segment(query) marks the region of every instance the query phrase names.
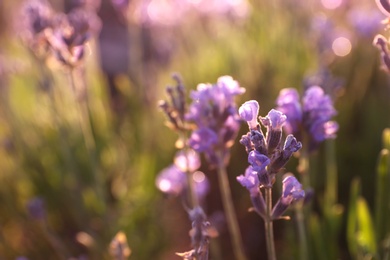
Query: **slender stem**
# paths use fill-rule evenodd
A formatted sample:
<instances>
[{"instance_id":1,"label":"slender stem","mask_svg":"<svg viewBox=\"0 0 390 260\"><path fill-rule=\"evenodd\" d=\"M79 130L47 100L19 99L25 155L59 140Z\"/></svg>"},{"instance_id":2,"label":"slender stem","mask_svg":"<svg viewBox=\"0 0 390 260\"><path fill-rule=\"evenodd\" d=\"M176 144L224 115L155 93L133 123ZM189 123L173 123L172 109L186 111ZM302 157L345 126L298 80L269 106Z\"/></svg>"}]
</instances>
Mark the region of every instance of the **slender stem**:
<instances>
[{"instance_id":1,"label":"slender stem","mask_svg":"<svg viewBox=\"0 0 390 260\"><path fill-rule=\"evenodd\" d=\"M76 84L74 77L74 73L73 68L70 72L70 81L72 88L75 100L76 105L78 110L79 120L80 126L82 130L84 136L85 144L89 153L92 154L94 153L96 145L95 146L95 141L93 135L91 126L89 120L89 113L88 106L85 100L80 100L79 96L78 96Z\"/></svg>"},{"instance_id":2,"label":"slender stem","mask_svg":"<svg viewBox=\"0 0 390 260\"><path fill-rule=\"evenodd\" d=\"M264 219L265 223L266 242L267 248L268 259L271 260L276 260L276 256L274 240L273 223L273 221L271 217L272 207L272 188L268 186L265 190L266 211L267 218Z\"/></svg>"},{"instance_id":3,"label":"slender stem","mask_svg":"<svg viewBox=\"0 0 390 260\"><path fill-rule=\"evenodd\" d=\"M331 207L337 203L337 169L335 157L335 145L334 140L328 140L325 142L326 150L326 199L325 201L327 208L326 210L331 210Z\"/></svg>"},{"instance_id":4,"label":"slender stem","mask_svg":"<svg viewBox=\"0 0 390 260\"><path fill-rule=\"evenodd\" d=\"M300 202L295 208L297 226L298 230L298 234L300 253L300 259L304 260L308 260L308 243L306 230L305 217L303 205L303 202ZM298 170L301 175L304 189L311 187L310 183L310 179L309 170L310 164L308 148L308 140L307 136L304 136L304 146L301 151L301 154L299 159L299 163ZM310 212L307 208L306 213Z\"/></svg>"},{"instance_id":5,"label":"slender stem","mask_svg":"<svg viewBox=\"0 0 390 260\"><path fill-rule=\"evenodd\" d=\"M85 143L91 166L92 171L95 177L95 188L98 195L102 201L105 201L105 195L103 186L104 184L103 174L98 167L96 159L97 155L95 139L93 133L91 123L91 119L90 115L87 101L86 96L86 90L84 86L83 91L81 98L80 97L77 89L74 72L72 68L70 71L70 83L71 85L75 103L76 103L79 122L84 138Z\"/></svg>"},{"instance_id":6,"label":"slender stem","mask_svg":"<svg viewBox=\"0 0 390 260\"><path fill-rule=\"evenodd\" d=\"M189 163L190 158L187 157L187 153L190 151L190 147L188 146L187 141L188 137L187 136L187 132L184 130L178 131L179 135L179 139L181 144L178 148L182 148L182 144L184 146L183 150L184 150L186 157L186 174L187 178L188 188L187 194L191 209L196 207L199 206L199 201L198 197L196 193L195 182L193 178L193 174L194 173L189 170ZM182 126L182 129L186 129L185 126Z\"/></svg>"},{"instance_id":7,"label":"slender stem","mask_svg":"<svg viewBox=\"0 0 390 260\"><path fill-rule=\"evenodd\" d=\"M229 230L231 237L232 242L235 255L237 260L245 260L246 258L245 254L244 254L241 236L233 203L229 182L225 165L221 155L218 165L218 173L221 195L222 199L225 213Z\"/></svg>"},{"instance_id":8,"label":"slender stem","mask_svg":"<svg viewBox=\"0 0 390 260\"><path fill-rule=\"evenodd\" d=\"M300 259L303 260L307 260L308 258L308 244L306 232L305 222L303 206L303 201L301 201L295 208L296 220L297 224L299 241L300 255Z\"/></svg>"},{"instance_id":9,"label":"slender stem","mask_svg":"<svg viewBox=\"0 0 390 260\"><path fill-rule=\"evenodd\" d=\"M303 187L306 188L311 187L310 174L309 175L310 163L309 157L308 144L309 144L307 136L305 134L303 142L304 146L302 148L300 152L299 163L298 167L298 171L301 175Z\"/></svg>"}]
</instances>

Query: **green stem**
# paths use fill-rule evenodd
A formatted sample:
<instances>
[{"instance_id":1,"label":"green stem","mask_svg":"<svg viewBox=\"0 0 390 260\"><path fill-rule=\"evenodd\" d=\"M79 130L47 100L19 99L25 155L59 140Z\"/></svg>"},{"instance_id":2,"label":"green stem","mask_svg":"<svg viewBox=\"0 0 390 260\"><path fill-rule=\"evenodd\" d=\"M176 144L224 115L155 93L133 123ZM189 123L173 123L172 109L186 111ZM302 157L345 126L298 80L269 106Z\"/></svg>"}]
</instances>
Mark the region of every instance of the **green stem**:
<instances>
[{"instance_id":1,"label":"green stem","mask_svg":"<svg viewBox=\"0 0 390 260\"><path fill-rule=\"evenodd\" d=\"M272 188L270 187L266 187L265 190L266 211L267 218L264 219L265 223L266 242L267 248L268 259L271 260L276 260L276 256L274 240L273 225L273 221L271 217L272 209Z\"/></svg>"},{"instance_id":2,"label":"green stem","mask_svg":"<svg viewBox=\"0 0 390 260\"><path fill-rule=\"evenodd\" d=\"M337 203L337 169L335 157L335 145L334 140L328 140L325 142L326 152L326 186L326 195L325 204L326 210L330 211L333 206Z\"/></svg>"},{"instance_id":3,"label":"green stem","mask_svg":"<svg viewBox=\"0 0 390 260\"><path fill-rule=\"evenodd\" d=\"M229 230L231 237L234 252L237 260L245 260L246 258L243 249L242 241L241 240L241 236L233 203L229 182L225 166L221 155L218 164L218 173L221 195L222 199L225 213Z\"/></svg>"},{"instance_id":4,"label":"green stem","mask_svg":"<svg viewBox=\"0 0 390 260\"><path fill-rule=\"evenodd\" d=\"M180 132L179 130L179 136L180 144L181 142L184 146L183 150L184 150L186 157L186 173L188 186L188 190L187 194L189 199L190 207L193 208L199 206L199 201L198 197L196 193L195 184L193 177L194 173L189 171L189 159L186 154L190 151L190 147L187 145L187 141L188 137L187 138L187 133L185 130L181 130ZM181 129L186 129L184 125Z\"/></svg>"},{"instance_id":5,"label":"green stem","mask_svg":"<svg viewBox=\"0 0 390 260\"><path fill-rule=\"evenodd\" d=\"M76 81L75 83L74 73L73 69L71 69L70 74L70 80L74 96L75 102L77 107L79 118L79 122L84 136L85 144L89 153L92 154L94 153L96 147L94 139L90 122L89 118L90 119L88 106L86 101L84 98L80 99L77 92Z\"/></svg>"},{"instance_id":6,"label":"green stem","mask_svg":"<svg viewBox=\"0 0 390 260\"><path fill-rule=\"evenodd\" d=\"M75 103L76 103L79 122L84 138L85 143L93 174L95 178L95 188L97 193L101 200L101 201L105 201L103 173L99 170L96 159L97 155L96 146L91 124L91 119L90 115L87 101L86 96L86 91L85 87L81 90L84 92L80 98L76 84L74 73L74 69L70 69L70 83L71 85Z\"/></svg>"},{"instance_id":7,"label":"green stem","mask_svg":"<svg viewBox=\"0 0 390 260\"><path fill-rule=\"evenodd\" d=\"M308 260L308 243L306 230L305 217L303 205L303 202L296 206L296 217L298 232L298 236L300 252L300 259L304 260ZM310 164L308 148L308 140L307 136L304 136L304 146L301 151L301 154L299 160L298 172L300 173L302 179L303 189L311 187L310 182L310 176L309 172ZM310 209L306 210L306 216L309 211L309 210Z\"/></svg>"},{"instance_id":8,"label":"green stem","mask_svg":"<svg viewBox=\"0 0 390 260\"><path fill-rule=\"evenodd\" d=\"M299 241L300 255L300 259L303 260L307 260L308 258L308 245L306 231L304 213L303 206L303 202L300 202L295 208L296 220L297 224Z\"/></svg>"}]
</instances>

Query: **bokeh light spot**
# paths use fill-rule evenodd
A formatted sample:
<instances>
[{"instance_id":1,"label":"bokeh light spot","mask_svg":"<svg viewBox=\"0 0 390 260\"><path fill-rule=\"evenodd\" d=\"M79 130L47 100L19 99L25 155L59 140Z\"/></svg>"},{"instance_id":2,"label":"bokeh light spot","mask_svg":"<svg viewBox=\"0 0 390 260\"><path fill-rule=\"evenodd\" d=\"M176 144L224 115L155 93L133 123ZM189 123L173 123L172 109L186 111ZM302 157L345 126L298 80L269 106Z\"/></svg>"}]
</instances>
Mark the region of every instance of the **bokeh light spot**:
<instances>
[{"instance_id":1,"label":"bokeh light spot","mask_svg":"<svg viewBox=\"0 0 390 260\"><path fill-rule=\"evenodd\" d=\"M200 171L195 171L197 172L194 172L193 176L193 180L198 183L200 183L204 181L205 179L205 175L204 173Z\"/></svg>"},{"instance_id":2,"label":"bokeh light spot","mask_svg":"<svg viewBox=\"0 0 390 260\"><path fill-rule=\"evenodd\" d=\"M332 45L332 49L335 55L342 57L347 55L351 52L352 46L350 40L344 37L339 37L334 40Z\"/></svg>"},{"instance_id":3,"label":"bokeh light spot","mask_svg":"<svg viewBox=\"0 0 390 260\"><path fill-rule=\"evenodd\" d=\"M332 10L337 8L342 4L342 0L321 0L321 2L324 7L324 8Z\"/></svg>"}]
</instances>

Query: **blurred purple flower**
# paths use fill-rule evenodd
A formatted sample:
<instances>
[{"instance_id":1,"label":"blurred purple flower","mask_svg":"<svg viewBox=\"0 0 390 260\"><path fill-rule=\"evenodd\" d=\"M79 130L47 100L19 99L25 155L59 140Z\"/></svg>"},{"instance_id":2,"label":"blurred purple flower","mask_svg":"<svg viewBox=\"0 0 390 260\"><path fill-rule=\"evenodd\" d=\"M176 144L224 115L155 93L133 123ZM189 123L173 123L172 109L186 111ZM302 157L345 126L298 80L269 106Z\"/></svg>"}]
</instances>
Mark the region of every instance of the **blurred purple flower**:
<instances>
[{"instance_id":1,"label":"blurred purple flower","mask_svg":"<svg viewBox=\"0 0 390 260\"><path fill-rule=\"evenodd\" d=\"M184 172L194 172L199 168L201 164L199 154L190 148L189 150L181 150L177 152L174 159L174 163L178 168Z\"/></svg>"},{"instance_id":2,"label":"blurred purple flower","mask_svg":"<svg viewBox=\"0 0 390 260\"><path fill-rule=\"evenodd\" d=\"M201 201L205 198L208 193L210 189L210 184L208 179L204 173L200 171L197 171L192 174L192 176L195 186L195 192L200 201Z\"/></svg>"},{"instance_id":3,"label":"blurred purple flower","mask_svg":"<svg viewBox=\"0 0 390 260\"><path fill-rule=\"evenodd\" d=\"M368 9L360 9L354 8L348 12L348 19L351 25L354 27L358 34L362 36L367 38L371 38L376 34L378 33L381 28L381 21L383 20L383 16L378 10Z\"/></svg>"},{"instance_id":4,"label":"blurred purple flower","mask_svg":"<svg viewBox=\"0 0 390 260\"><path fill-rule=\"evenodd\" d=\"M286 115L287 119L284 130L288 133L292 133L294 134L298 133L301 122L303 117L302 108L299 99L299 95L296 89L292 88L286 88L281 90L277 99L277 105L278 105L277 109Z\"/></svg>"},{"instance_id":5,"label":"blurred purple flower","mask_svg":"<svg viewBox=\"0 0 390 260\"><path fill-rule=\"evenodd\" d=\"M52 18L54 13L48 1L42 0L30 0L24 2L21 8L20 16L18 16L18 20L14 22L16 22L18 31L20 36L27 46L28 45L36 54L44 54L47 50L47 42L44 31L52 26Z\"/></svg>"},{"instance_id":6,"label":"blurred purple flower","mask_svg":"<svg viewBox=\"0 0 390 260\"><path fill-rule=\"evenodd\" d=\"M211 147L217 143L218 141L218 137L216 133L212 130L209 128L203 127L192 132L192 133L189 140L189 144L192 148L198 152L205 152L211 149Z\"/></svg>"},{"instance_id":7,"label":"blurred purple flower","mask_svg":"<svg viewBox=\"0 0 390 260\"><path fill-rule=\"evenodd\" d=\"M310 149L315 149L318 145L318 144L326 139L335 138L338 128L338 124L330 119L338 113L334 108L332 99L329 95L325 94L322 88L318 86L311 86L306 90L302 99L302 107L299 102L297 90L291 89L285 89L281 90L278 98L277 99L277 109L287 114L287 119L285 131L289 134L294 134L298 139L302 139L304 134L307 134L309 138L309 145Z\"/></svg>"},{"instance_id":8,"label":"blurred purple flower","mask_svg":"<svg viewBox=\"0 0 390 260\"><path fill-rule=\"evenodd\" d=\"M29 216L37 220L45 220L46 216L46 214L45 203L43 199L39 197L34 197L28 201L26 206Z\"/></svg>"},{"instance_id":9,"label":"blurred purple flower","mask_svg":"<svg viewBox=\"0 0 390 260\"><path fill-rule=\"evenodd\" d=\"M187 179L186 174L175 165L172 165L162 170L157 177L156 182L156 186L164 193L165 193L176 196L180 195L183 190L184 190L187 184Z\"/></svg>"},{"instance_id":10,"label":"blurred purple flower","mask_svg":"<svg viewBox=\"0 0 390 260\"><path fill-rule=\"evenodd\" d=\"M166 168L161 171L158 175L156 179L156 185L158 189L164 193L175 196L181 196L188 187L187 173L183 171L174 164ZM197 171L192 174L195 186L195 191L199 199L202 200L207 194L209 190L209 182L205 175L201 171Z\"/></svg>"},{"instance_id":11,"label":"blurred purple flower","mask_svg":"<svg viewBox=\"0 0 390 260\"><path fill-rule=\"evenodd\" d=\"M64 14L57 14L56 18L53 23L53 29L51 33L47 33L47 38L54 53L58 60L64 64L70 66L75 66L83 58L85 50L85 43L95 34L99 31L101 26L99 18L97 17L95 13L87 11L83 9L74 9L66 15Z\"/></svg>"},{"instance_id":12,"label":"blurred purple flower","mask_svg":"<svg viewBox=\"0 0 390 260\"><path fill-rule=\"evenodd\" d=\"M231 146L239 130L240 122L234 100L235 96L244 93L245 89L240 87L237 81L233 80L231 76L224 76L219 78L216 84L199 84L196 91L192 91L190 96L193 101L190 106L188 112L185 117L188 121L193 122L196 126L189 140L189 145L195 150L199 152L204 152L208 161L212 164L216 164L218 159L216 153L219 148L222 153L224 158L218 158L225 161L229 154L228 150Z\"/></svg>"}]
</instances>

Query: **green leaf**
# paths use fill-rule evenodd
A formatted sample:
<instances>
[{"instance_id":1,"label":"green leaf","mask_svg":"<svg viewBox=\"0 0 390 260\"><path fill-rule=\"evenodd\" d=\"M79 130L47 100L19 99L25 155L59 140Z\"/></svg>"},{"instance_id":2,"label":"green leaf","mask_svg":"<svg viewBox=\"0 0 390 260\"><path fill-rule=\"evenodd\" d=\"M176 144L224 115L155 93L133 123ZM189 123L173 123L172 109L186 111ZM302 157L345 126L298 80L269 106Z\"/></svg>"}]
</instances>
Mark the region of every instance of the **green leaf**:
<instances>
[{"instance_id":1,"label":"green leaf","mask_svg":"<svg viewBox=\"0 0 390 260\"><path fill-rule=\"evenodd\" d=\"M385 128L383 131L382 136L383 144L384 148L387 148L385 149L390 150L390 128Z\"/></svg>"},{"instance_id":2,"label":"green leaf","mask_svg":"<svg viewBox=\"0 0 390 260\"><path fill-rule=\"evenodd\" d=\"M357 201L356 207L357 213L357 237L359 246L365 253L369 253L371 255L375 255L377 250L376 245L375 232L373 223L370 211L366 201L363 197L360 196Z\"/></svg>"},{"instance_id":3,"label":"green leaf","mask_svg":"<svg viewBox=\"0 0 390 260\"><path fill-rule=\"evenodd\" d=\"M357 225L357 201L360 194L360 179L356 178L352 180L350 193L350 197L348 210L347 225L347 241L349 250L354 259L355 258L356 258L358 254L358 243L356 239Z\"/></svg>"},{"instance_id":4,"label":"green leaf","mask_svg":"<svg viewBox=\"0 0 390 260\"><path fill-rule=\"evenodd\" d=\"M380 244L385 238L388 225L387 222L388 216L388 199L390 195L390 190L388 189L389 177L389 152L387 149L383 149L380 153L378 161L377 170L377 178L375 204L375 227L377 238L377 243Z\"/></svg>"}]
</instances>

